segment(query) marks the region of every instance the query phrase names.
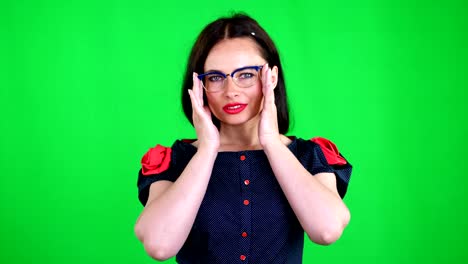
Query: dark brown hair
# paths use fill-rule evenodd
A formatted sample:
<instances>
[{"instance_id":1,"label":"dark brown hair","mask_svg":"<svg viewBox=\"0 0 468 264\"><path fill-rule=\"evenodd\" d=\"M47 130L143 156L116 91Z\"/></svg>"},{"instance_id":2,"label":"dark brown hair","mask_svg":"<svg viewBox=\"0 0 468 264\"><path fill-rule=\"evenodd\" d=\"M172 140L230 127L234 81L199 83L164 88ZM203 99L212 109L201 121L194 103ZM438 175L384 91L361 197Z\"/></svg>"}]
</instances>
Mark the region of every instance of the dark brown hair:
<instances>
[{"instance_id":1,"label":"dark brown hair","mask_svg":"<svg viewBox=\"0 0 468 264\"><path fill-rule=\"evenodd\" d=\"M187 90L192 89L193 83L192 76L193 72L201 74L204 70L204 65L207 57L211 49L220 41L224 39L248 37L254 40L259 46L261 51L261 55L267 62L269 66L278 66L278 80L276 88L274 90L275 102L277 109L278 128L281 134L286 134L289 128L289 115L285 83L283 72L278 52L276 47L272 40L263 28L253 19L245 14L237 13L229 17L222 17L207 25L202 31L198 37L192 49L189 57L182 87L182 103L184 114L193 126L191 101ZM212 119L214 124L219 128L219 121L213 114ZM206 95L203 102L207 102Z\"/></svg>"}]
</instances>

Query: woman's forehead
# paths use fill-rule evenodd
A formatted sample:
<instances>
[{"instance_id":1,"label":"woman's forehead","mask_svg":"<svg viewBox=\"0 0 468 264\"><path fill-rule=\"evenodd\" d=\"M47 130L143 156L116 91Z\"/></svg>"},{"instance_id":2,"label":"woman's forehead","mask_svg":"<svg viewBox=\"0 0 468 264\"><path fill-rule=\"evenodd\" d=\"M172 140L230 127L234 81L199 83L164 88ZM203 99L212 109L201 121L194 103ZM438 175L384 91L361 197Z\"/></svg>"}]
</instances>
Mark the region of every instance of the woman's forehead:
<instances>
[{"instance_id":1,"label":"woman's forehead","mask_svg":"<svg viewBox=\"0 0 468 264\"><path fill-rule=\"evenodd\" d=\"M205 71L212 70L217 70L225 72L230 72L241 67L264 64L264 60L261 55L260 49L256 42L249 38L236 38L232 39L225 39L216 44L210 51L205 62L204 69Z\"/></svg>"}]
</instances>

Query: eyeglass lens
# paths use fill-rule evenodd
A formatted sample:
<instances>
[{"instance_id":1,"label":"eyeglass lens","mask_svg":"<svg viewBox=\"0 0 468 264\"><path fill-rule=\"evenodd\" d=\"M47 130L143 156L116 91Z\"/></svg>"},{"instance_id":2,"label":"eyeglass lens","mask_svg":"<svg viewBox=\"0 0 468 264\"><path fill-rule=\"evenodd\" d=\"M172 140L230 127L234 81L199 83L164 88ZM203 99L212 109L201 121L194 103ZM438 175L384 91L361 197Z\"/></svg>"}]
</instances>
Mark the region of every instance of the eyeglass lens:
<instances>
[{"instance_id":1,"label":"eyeglass lens","mask_svg":"<svg viewBox=\"0 0 468 264\"><path fill-rule=\"evenodd\" d=\"M236 72L232 78L235 84L240 87L245 88L249 87L255 84L258 78L258 73L256 69L252 68L248 68ZM225 78L222 74L214 72L216 73L207 74L203 79L202 82L205 88L210 91L218 91L224 89Z\"/></svg>"}]
</instances>

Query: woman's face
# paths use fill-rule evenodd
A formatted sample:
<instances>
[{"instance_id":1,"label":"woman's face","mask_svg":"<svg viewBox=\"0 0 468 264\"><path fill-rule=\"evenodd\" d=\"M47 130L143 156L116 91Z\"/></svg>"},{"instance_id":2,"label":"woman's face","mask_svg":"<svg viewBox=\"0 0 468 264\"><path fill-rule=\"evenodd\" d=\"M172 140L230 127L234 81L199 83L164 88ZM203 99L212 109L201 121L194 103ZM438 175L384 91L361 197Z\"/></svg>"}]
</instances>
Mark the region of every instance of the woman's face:
<instances>
[{"instance_id":1,"label":"woman's face","mask_svg":"<svg viewBox=\"0 0 468 264\"><path fill-rule=\"evenodd\" d=\"M230 76L225 79L223 89L216 92L205 92L208 100L208 104L211 111L220 121L222 125L239 125L257 121L258 123L259 113L261 112L263 99L262 86L260 74L261 70L258 70L258 79L252 86L244 88L238 86ZM248 66L259 66L263 65L267 62L260 54L260 49L253 39L247 38L234 38L232 39L226 39L221 41L214 46L209 53L205 62L204 69L205 72L214 71L220 71L226 74L231 73L237 69Z\"/></svg>"}]
</instances>

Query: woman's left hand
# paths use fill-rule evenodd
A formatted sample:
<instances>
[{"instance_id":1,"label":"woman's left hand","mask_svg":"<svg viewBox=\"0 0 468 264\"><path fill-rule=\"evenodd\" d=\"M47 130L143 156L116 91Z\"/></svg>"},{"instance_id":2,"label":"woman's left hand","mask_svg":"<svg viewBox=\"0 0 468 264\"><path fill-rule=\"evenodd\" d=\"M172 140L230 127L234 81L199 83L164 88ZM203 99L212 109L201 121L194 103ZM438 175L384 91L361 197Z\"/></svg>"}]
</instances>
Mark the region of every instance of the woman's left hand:
<instances>
[{"instance_id":1,"label":"woman's left hand","mask_svg":"<svg viewBox=\"0 0 468 264\"><path fill-rule=\"evenodd\" d=\"M258 129L260 143L264 148L271 143L273 143L281 140L278 128L277 113L277 109L275 103L275 99L274 92L275 84L272 77L272 70L267 63L265 64L262 69L261 79L262 83L263 103L263 108L261 112L260 118L259 131Z\"/></svg>"}]
</instances>

